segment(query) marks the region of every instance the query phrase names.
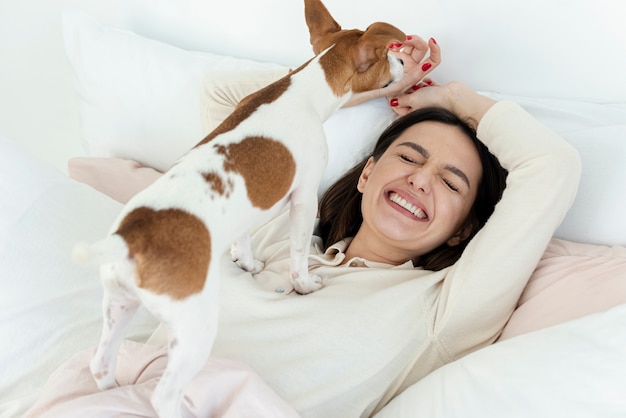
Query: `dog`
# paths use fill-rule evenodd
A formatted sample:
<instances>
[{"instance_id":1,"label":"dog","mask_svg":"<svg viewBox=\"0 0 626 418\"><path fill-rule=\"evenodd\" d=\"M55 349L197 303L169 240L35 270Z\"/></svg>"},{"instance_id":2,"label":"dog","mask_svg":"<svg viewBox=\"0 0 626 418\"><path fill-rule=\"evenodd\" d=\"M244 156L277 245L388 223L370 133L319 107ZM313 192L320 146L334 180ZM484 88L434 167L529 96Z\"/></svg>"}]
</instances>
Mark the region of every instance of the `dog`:
<instances>
[{"instance_id":1,"label":"dog","mask_svg":"<svg viewBox=\"0 0 626 418\"><path fill-rule=\"evenodd\" d=\"M306 294L322 288L322 278L308 274L308 250L312 236L317 207L317 190L327 159L327 146L322 123L355 93L381 88L403 77L403 62L390 52L390 45L403 43L407 35L388 23L374 23L365 30L342 30L320 0L305 0L305 16L315 57L281 79L246 97L223 123L175 162L162 177L127 203L105 239L92 244L78 243L72 254L77 261L99 263L104 290L103 307L104 324L100 341L89 367L100 390L115 387L116 354L124 336L124 331L141 303L169 329L168 365L150 400L158 416L171 418L181 415L184 389L208 359L216 335L221 256L231 248L231 256L244 269L256 274L264 265L253 258L248 231L259 227L290 205L290 278L297 293Z\"/></svg>"}]
</instances>

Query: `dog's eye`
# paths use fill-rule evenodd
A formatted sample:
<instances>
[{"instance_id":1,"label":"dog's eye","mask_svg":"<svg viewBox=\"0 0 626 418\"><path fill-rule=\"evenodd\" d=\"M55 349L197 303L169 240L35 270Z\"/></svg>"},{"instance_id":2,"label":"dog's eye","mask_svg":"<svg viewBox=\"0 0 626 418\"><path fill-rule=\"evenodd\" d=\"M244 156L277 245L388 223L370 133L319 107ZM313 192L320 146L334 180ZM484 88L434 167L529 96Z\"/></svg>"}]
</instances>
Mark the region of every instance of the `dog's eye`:
<instances>
[{"instance_id":1,"label":"dog's eye","mask_svg":"<svg viewBox=\"0 0 626 418\"><path fill-rule=\"evenodd\" d=\"M399 63L403 66L404 66L404 61L401 59L399 59Z\"/></svg>"}]
</instances>

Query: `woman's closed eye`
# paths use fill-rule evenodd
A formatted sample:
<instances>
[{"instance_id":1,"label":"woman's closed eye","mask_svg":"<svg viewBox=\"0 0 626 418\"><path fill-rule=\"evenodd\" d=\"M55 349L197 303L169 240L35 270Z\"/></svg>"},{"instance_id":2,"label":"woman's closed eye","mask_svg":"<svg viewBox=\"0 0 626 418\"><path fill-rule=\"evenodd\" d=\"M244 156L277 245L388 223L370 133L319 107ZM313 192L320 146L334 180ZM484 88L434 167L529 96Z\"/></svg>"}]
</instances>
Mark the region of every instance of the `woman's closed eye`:
<instances>
[{"instance_id":1,"label":"woman's closed eye","mask_svg":"<svg viewBox=\"0 0 626 418\"><path fill-rule=\"evenodd\" d=\"M424 163L421 161L417 158L412 157L406 154L400 154L400 158L406 162L413 164L423 165L422 164Z\"/></svg>"},{"instance_id":2,"label":"woman's closed eye","mask_svg":"<svg viewBox=\"0 0 626 418\"><path fill-rule=\"evenodd\" d=\"M455 184L449 180L445 178L442 178L443 182L445 183L448 188L455 192L459 192L459 188L455 186Z\"/></svg>"},{"instance_id":3,"label":"woman's closed eye","mask_svg":"<svg viewBox=\"0 0 626 418\"><path fill-rule=\"evenodd\" d=\"M415 164L423 164L428 159L430 155L427 150L422 147L422 146L409 141L408 142L404 142L398 145L398 153L403 160ZM406 150L407 152L403 152Z\"/></svg>"},{"instance_id":4,"label":"woman's closed eye","mask_svg":"<svg viewBox=\"0 0 626 418\"><path fill-rule=\"evenodd\" d=\"M402 154L400 154L400 158L405 161L410 163L414 163L414 162L409 156Z\"/></svg>"}]
</instances>

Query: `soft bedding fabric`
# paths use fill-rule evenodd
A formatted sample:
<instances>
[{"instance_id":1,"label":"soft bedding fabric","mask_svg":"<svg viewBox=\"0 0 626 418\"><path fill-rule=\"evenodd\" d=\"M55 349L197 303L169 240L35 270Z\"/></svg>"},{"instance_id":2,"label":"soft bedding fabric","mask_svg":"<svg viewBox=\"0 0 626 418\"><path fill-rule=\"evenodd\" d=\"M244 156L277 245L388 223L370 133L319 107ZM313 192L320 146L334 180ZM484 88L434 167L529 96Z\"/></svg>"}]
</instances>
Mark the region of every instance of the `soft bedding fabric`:
<instances>
[{"instance_id":1,"label":"soft bedding fabric","mask_svg":"<svg viewBox=\"0 0 626 418\"><path fill-rule=\"evenodd\" d=\"M142 166L139 162L132 160L113 158L83 157L77 157L68 160L68 172L71 178L86 184L120 202L125 203L133 196L154 182L162 173L152 168Z\"/></svg>"},{"instance_id":2,"label":"soft bedding fabric","mask_svg":"<svg viewBox=\"0 0 626 418\"><path fill-rule=\"evenodd\" d=\"M23 418L65 418L154 417L154 411L150 403L152 393L167 365L167 348L125 341L120 348L116 373L117 388L99 392L88 366L93 354L92 348L77 354L55 371L46 385L42 396ZM197 418L299 418L297 412L283 400L278 397L251 369L241 362L223 358L211 358L186 389L184 402L185 416Z\"/></svg>"},{"instance_id":3,"label":"soft bedding fabric","mask_svg":"<svg viewBox=\"0 0 626 418\"><path fill-rule=\"evenodd\" d=\"M553 239L543 255L518 302L518 306L501 334L499 341L595 313L626 303L626 247L615 246L611 247L577 243Z\"/></svg>"}]
</instances>

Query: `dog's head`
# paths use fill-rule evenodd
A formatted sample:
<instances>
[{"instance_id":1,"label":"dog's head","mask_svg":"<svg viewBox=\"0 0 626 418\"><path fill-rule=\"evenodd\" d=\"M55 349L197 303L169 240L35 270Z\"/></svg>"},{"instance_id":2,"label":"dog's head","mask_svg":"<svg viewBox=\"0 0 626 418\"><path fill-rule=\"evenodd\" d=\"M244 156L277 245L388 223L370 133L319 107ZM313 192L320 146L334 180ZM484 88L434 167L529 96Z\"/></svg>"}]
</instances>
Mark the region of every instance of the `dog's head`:
<instances>
[{"instance_id":1,"label":"dog's head","mask_svg":"<svg viewBox=\"0 0 626 418\"><path fill-rule=\"evenodd\" d=\"M373 23L364 31L355 29L351 30L342 30L340 26L334 19L320 0L305 0L305 16L310 35L310 41L316 55L332 46L332 50L321 57L320 62L326 72L328 80L336 94L343 95L348 91L359 92L381 88L400 79L403 75L403 64L401 60L390 53L389 45L393 43L404 42L406 38L405 33L390 24L381 22ZM351 60L351 65L346 65L346 60Z\"/></svg>"}]
</instances>

